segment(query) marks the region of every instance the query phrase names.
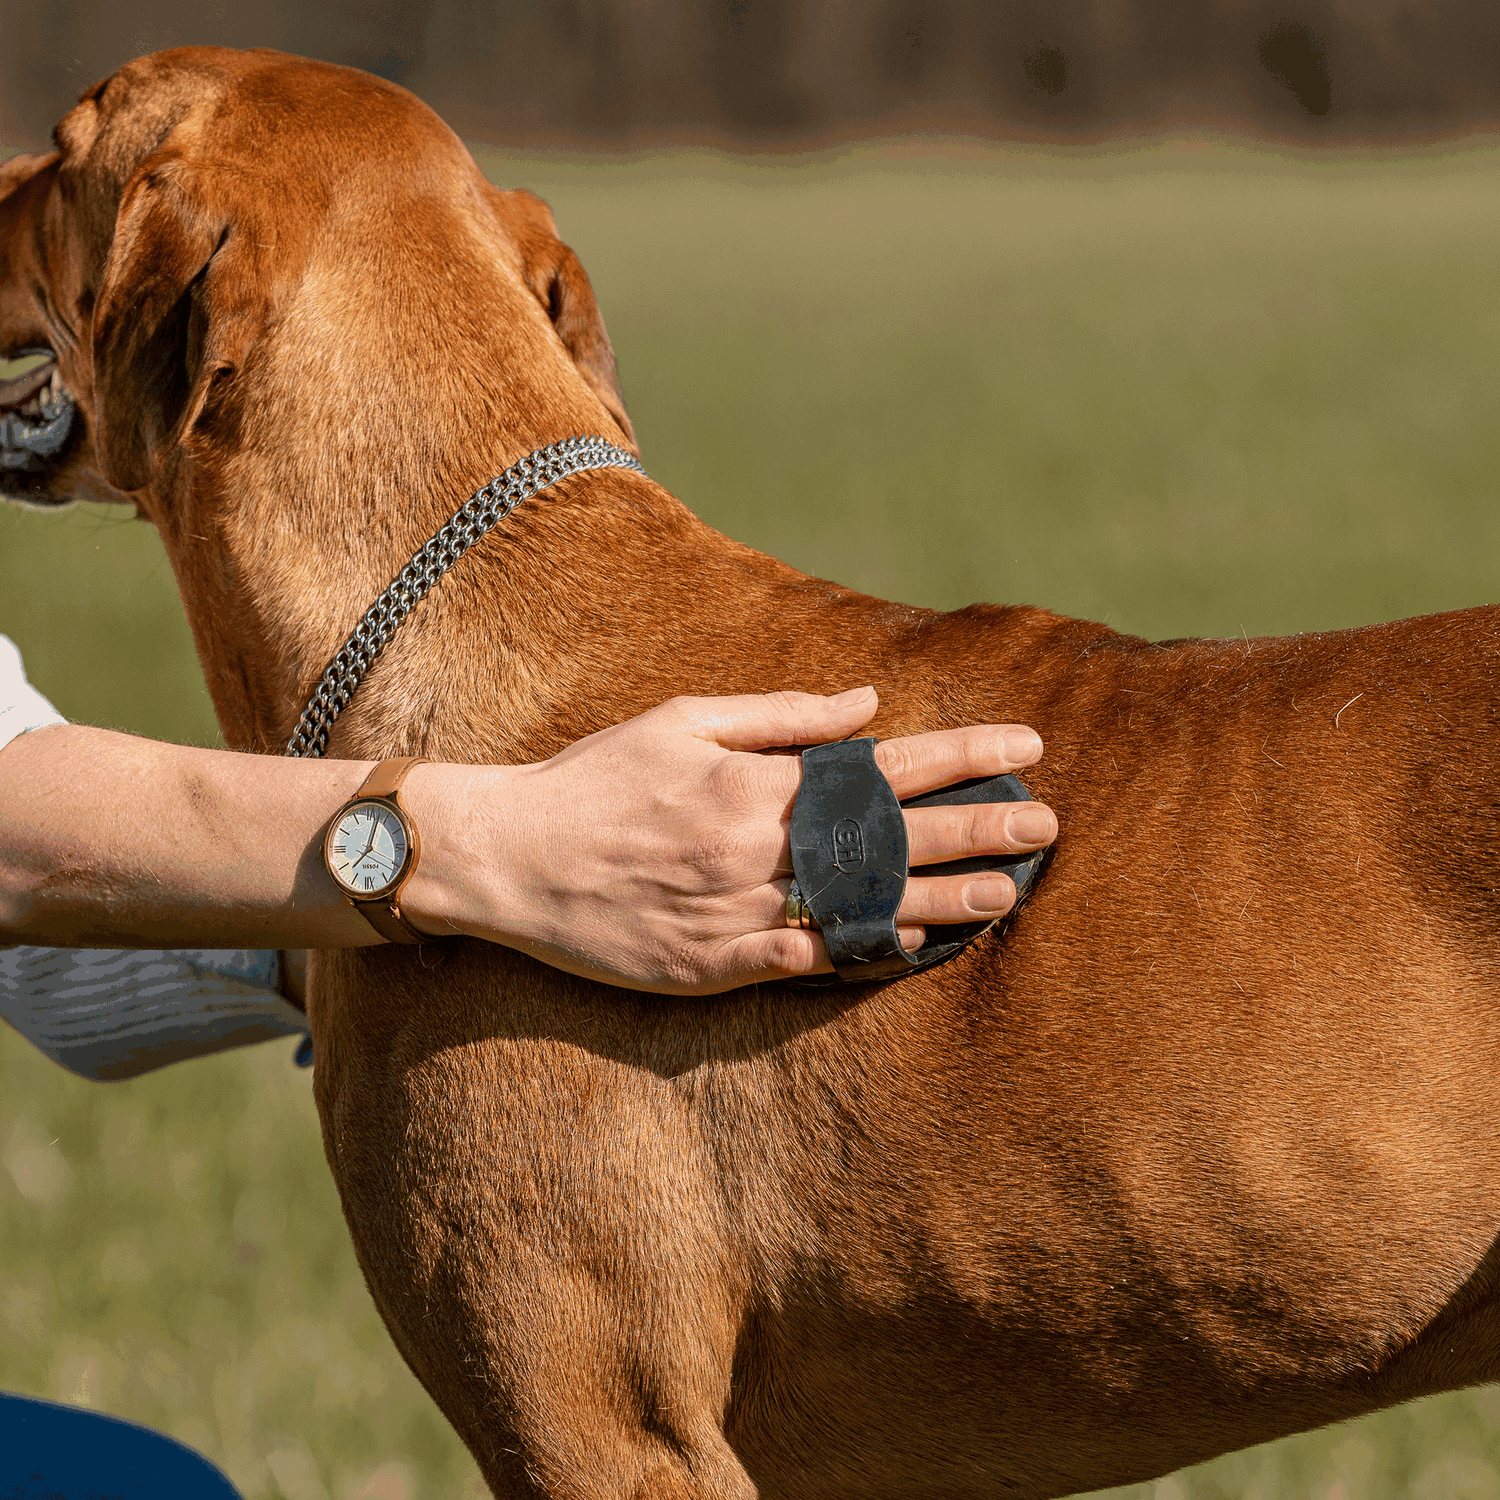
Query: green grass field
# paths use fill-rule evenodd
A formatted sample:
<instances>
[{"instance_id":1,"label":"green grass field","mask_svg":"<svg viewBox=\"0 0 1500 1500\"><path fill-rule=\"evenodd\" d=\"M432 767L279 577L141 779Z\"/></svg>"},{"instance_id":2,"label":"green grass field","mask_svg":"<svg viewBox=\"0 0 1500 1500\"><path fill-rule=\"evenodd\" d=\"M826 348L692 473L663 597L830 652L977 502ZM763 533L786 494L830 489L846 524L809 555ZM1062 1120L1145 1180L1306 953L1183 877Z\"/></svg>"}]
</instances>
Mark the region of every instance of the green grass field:
<instances>
[{"instance_id":1,"label":"green grass field","mask_svg":"<svg viewBox=\"0 0 1500 1500\"><path fill-rule=\"evenodd\" d=\"M1500 599L1500 146L1399 159L1291 159L1229 147L1186 143L1087 156L924 147L769 166L690 158L611 164L483 158L493 177L542 192L596 282L649 469L716 526L801 567L886 596L945 608L977 600L1038 603L1151 636L1283 633L1348 625ZM164 1427L217 1459L251 1500L411 1500L480 1493L471 1463L392 1350L359 1279L323 1160L308 1086L284 1042L110 1086L72 1080L5 1030L0 1050L0 1387L85 1403ZM93 506L54 516L0 508L0 628L20 642L33 677L70 716L160 736L212 743L216 733L161 550L148 529ZM1500 1387L1452 1396L1253 1451L1120 1495L1200 1500L1448 1500L1500 1496Z\"/></svg>"}]
</instances>

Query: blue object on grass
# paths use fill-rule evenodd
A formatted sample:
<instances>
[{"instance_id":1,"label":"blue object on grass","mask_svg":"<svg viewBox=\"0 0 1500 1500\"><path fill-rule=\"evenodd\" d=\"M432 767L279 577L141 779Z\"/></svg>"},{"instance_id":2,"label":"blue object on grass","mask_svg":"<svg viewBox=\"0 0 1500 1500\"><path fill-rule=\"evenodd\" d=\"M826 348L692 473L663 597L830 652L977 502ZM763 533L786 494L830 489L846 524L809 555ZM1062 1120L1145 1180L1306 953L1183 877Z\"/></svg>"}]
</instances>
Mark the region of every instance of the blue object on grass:
<instances>
[{"instance_id":1,"label":"blue object on grass","mask_svg":"<svg viewBox=\"0 0 1500 1500\"><path fill-rule=\"evenodd\" d=\"M215 1465L189 1447L151 1428L93 1411L0 1392L0 1500L243 1500L238 1491Z\"/></svg>"}]
</instances>

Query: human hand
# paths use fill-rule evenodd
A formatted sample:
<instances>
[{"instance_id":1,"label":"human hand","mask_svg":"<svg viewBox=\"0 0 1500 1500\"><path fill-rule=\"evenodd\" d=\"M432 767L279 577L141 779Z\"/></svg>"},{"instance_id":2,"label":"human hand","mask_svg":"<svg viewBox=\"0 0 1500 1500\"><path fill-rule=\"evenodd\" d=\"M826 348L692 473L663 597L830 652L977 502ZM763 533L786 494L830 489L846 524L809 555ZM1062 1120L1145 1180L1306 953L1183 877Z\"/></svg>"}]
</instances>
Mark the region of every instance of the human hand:
<instances>
[{"instance_id":1,"label":"human hand","mask_svg":"<svg viewBox=\"0 0 1500 1500\"><path fill-rule=\"evenodd\" d=\"M796 757L753 752L847 738L874 717L879 700L871 687L828 697L797 693L715 698L680 698L578 742L546 762L520 767L417 766L403 791L424 832L423 861L404 892L403 910L416 925L437 935L459 932L510 945L565 970L623 987L681 994L712 994L758 981L832 972L820 934L786 928L783 913L792 870L787 826L801 775ZM899 798L911 797L968 778L1012 772L1040 758L1041 740L1022 726L975 726L882 741L875 757ZM1057 819L1040 803L913 809L906 813L911 865L1031 851L1053 841ZM927 924L987 920L1003 914L1015 901L1009 877L994 875L911 878L897 920L906 948L921 946Z\"/></svg>"}]
</instances>

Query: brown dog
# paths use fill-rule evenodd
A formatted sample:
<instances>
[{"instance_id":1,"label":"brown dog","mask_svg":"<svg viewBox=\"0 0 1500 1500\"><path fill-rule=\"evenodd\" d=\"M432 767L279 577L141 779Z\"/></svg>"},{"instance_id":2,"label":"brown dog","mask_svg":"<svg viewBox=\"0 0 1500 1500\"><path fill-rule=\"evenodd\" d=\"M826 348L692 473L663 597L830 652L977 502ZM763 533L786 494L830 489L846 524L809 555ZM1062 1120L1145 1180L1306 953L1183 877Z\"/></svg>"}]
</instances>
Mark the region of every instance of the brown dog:
<instances>
[{"instance_id":1,"label":"brown dog","mask_svg":"<svg viewBox=\"0 0 1500 1500\"><path fill-rule=\"evenodd\" d=\"M614 471L573 478L519 509L425 600L337 726L335 753L528 762L676 693L878 685L883 736L970 722L1029 721L1049 743L1033 789L1062 812L1067 842L1017 925L922 978L861 989L764 988L704 1002L613 992L484 945L327 954L312 988L319 1100L328 1156L371 1290L400 1348L502 1493L571 1496L1053 1496L1156 1475L1226 1450L1499 1374L1500 1131L1500 610L1484 609L1321 637L1156 645L1033 609L974 608L946 616L883 604L807 577L716 534L650 480ZM465 496L530 450L579 431L629 439L608 344L584 275L536 199L489 189L452 133L398 87L282 55L193 49L142 59L91 91L57 129L58 154L9 163L0 186L0 354L51 349L80 416L61 450L8 461L12 490L132 498L164 536L227 739L270 752L283 744L309 688L362 609ZM838 679L789 646L815 636L838 644ZM1096 750L1124 742L1134 771Z\"/></svg>"}]
</instances>

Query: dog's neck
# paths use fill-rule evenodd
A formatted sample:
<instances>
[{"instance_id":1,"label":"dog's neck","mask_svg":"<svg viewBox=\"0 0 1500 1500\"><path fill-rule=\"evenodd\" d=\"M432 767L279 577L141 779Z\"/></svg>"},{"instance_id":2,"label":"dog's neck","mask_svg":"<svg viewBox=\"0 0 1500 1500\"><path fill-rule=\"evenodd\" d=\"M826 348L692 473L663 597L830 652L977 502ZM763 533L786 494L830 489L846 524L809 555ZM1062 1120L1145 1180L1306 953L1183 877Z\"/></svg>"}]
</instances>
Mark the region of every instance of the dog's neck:
<instances>
[{"instance_id":1,"label":"dog's neck","mask_svg":"<svg viewBox=\"0 0 1500 1500\"><path fill-rule=\"evenodd\" d=\"M449 225L449 275L434 278L423 244L395 268L381 262L379 245L347 244L344 264L312 265L235 381L235 388L163 466L144 506L163 538L177 578L223 733L233 746L279 751L324 666L362 614L411 556L474 490L534 447L580 431L618 432L556 345L544 316L507 279L504 267L455 254ZM448 621L451 600L463 600L470 635L488 638L497 627L542 630L548 591L526 586L506 562L514 551L495 540L421 607L375 668L329 751L348 755L357 742L378 751L389 741L359 732L400 680L416 704L451 698L463 674L456 630L436 654L410 648ZM571 526L586 548L593 513L575 481L548 502L577 510ZM444 655L460 673L445 684L438 666ZM411 716L380 717L390 730ZM454 305L467 315L456 327Z\"/></svg>"},{"instance_id":2,"label":"dog's neck","mask_svg":"<svg viewBox=\"0 0 1500 1500\"><path fill-rule=\"evenodd\" d=\"M164 467L148 506L171 556L225 739L236 746L278 753L325 666L372 603L413 555L477 488L535 449L576 434L627 440L561 343L548 314L489 237L444 224L445 276L433 277L437 248L412 243L396 261L343 241L340 265L313 266L223 403ZM727 610L744 632L747 664L776 671L769 645L778 630L771 586L801 575L714 532L656 483L622 470L575 475L523 504L434 588L387 647L333 732L328 754L369 756L418 751L440 758L531 760L693 683L735 678L725 646Z\"/></svg>"},{"instance_id":3,"label":"dog's neck","mask_svg":"<svg viewBox=\"0 0 1500 1500\"><path fill-rule=\"evenodd\" d=\"M396 634L335 729L328 754L367 757L418 751L442 758L515 761L548 755L582 733L618 719L619 697L600 684L656 676L661 698L675 693L688 644L682 623L697 618L722 629L719 611L704 609L703 584L726 567L735 575L736 613L755 617L753 578L796 577L790 569L721 537L650 479L619 470L575 475L522 504L441 581ZM153 508L176 574L225 739L237 747L279 753L321 672L366 609L416 551L478 487L526 452L576 431L614 433L587 407L528 427L497 422L484 401L470 398L433 415L433 434L403 438L389 408L319 417L322 431L350 421L342 451L253 442L221 459L211 432L165 476L172 490Z\"/></svg>"}]
</instances>

